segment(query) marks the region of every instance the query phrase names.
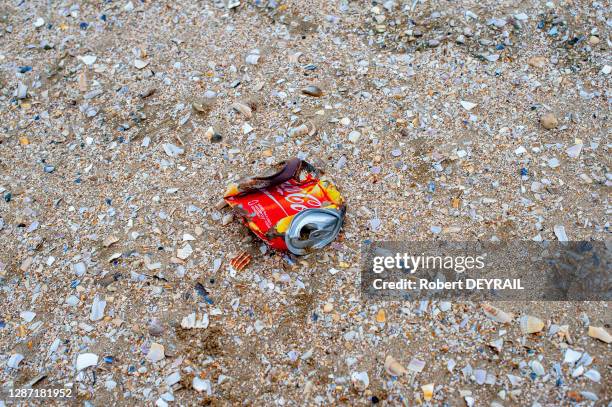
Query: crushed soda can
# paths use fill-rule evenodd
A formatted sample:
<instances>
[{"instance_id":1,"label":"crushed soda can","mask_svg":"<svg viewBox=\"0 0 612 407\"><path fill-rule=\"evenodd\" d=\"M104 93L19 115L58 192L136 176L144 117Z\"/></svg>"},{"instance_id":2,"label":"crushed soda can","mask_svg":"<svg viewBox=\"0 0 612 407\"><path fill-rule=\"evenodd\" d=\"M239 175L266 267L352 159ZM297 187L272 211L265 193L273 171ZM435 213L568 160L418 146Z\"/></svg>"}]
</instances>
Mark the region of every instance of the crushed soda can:
<instances>
[{"instance_id":1,"label":"crushed soda can","mask_svg":"<svg viewBox=\"0 0 612 407\"><path fill-rule=\"evenodd\" d=\"M223 198L245 225L272 248L281 251L288 251L297 255L303 255L323 247L333 241L337 236L343 223L346 207L340 194L333 184L321 172L308 163L296 157L277 164L269 171L262 175L247 177L229 185Z\"/></svg>"}]
</instances>

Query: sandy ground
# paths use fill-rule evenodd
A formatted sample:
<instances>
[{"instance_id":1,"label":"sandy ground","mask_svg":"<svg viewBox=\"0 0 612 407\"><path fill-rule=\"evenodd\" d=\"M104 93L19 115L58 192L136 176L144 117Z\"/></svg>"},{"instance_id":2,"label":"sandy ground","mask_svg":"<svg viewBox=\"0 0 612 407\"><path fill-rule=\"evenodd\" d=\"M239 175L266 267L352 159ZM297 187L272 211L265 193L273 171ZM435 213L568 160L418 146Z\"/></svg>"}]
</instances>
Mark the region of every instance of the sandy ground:
<instances>
[{"instance_id":1,"label":"sandy ground","mask_svg":"<svg viewBox=\"0 0 612 407\"><path fill-rule=\"evenodd\" d=\"M73 384L80 405L364 405L381 402L391 405L607 405L612 401L610 345L586 335L588 326L611 327L608 302L494 304L515 317L508 325L490 320L475 303L409 303L364 301L359 292L360 245L367 240L503 240L558 239L553 227L562 225L569 240L609 239L610 146L610 14L605 3L582 1L423 2L245 1L233 10L209 1L11 2L0 4L0 381L4 390L34 383L34 388ZM236 219L223 226L225 212L214 208L229 181L295 155L324 168L337 184L349 207L340 239L315 255L290 259L265 249ZM383 366L389 355L406 368L414 358L426 363L422 371L393 376ZM518 316L536 315L546 324L540 333L525 334L519 329ZM210 319L206 329L182 330L180 320L193 311ZM254 256L247 269L234 274L227 263L244 249ZM325 94L317 98L300 94L301 87L317 84ZM248 104L253 112L250 119L230 108L233 102ZM76 366L78 355L97 355L91 367ZM578 362L564 363L567 348L583 354ZM184 260L176 256L187 243L194 251ZM314 131L304 135L292 130L303 123ZM100 300L107 302L100 316L91 313ZM434 383L431 401L420 386ZM158 344L164 347L162 360L154 358Z\"/></svg>"}]
</instances>

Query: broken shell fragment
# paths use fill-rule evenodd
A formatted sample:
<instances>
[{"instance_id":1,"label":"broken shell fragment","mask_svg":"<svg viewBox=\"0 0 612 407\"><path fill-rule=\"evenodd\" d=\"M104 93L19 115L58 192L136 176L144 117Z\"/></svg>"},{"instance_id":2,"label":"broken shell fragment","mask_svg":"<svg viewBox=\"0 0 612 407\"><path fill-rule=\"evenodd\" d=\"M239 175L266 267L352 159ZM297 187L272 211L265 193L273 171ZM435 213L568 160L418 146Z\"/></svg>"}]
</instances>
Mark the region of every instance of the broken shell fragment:
<instances>
[{"instance_id":1,"label":"broken shell fragment","mask_svg":"<svg viewBox=\"0 0 612 407\"><path fill-rule=\"evenodd\" d=\"M246 117L247 118L251 118L252 116L252 109L248 105L241 103L237 102L233 104L232 103L231 108L234 110L240 113Z\"/></svg>"},{"instance_id":2,"label":"broken shell fragment","mask_svg":"<svg viewBox=\"0 0 612 407\"><path fill-rule=\"evenodd\" d=\"M544 326L544 322L540 319L536 317L528 315L525 315L520 318L519 322L521 330L524 334L528 334L540 332Z\"/></svg>"},{"instance_id":3,"label":"broken shell fragment","mask_svg":"<svg viewBox=\"0 0 612 407\"><path fill-rule=\"evenodd\" d=\"M215 208L218 210L220 210L228 206L227 202L223 199L221 199L215 204Z\"/></svg>"},{"instance_id":4,"label":"broken shell fragment","mask_svg":"<svg viewBox=\"0 0 612 407\"><path fill-rule=\"evenodd\" d=\"M109 247L115 243L119 241L119 237L118 239L116 236L110 235L104 239L103 244L104 247Z\"/></svg>"},{"instance_id":5,"label":"broken shell fragment","mask_svg":"<svg viewBox=\"0 0 612 407\"><path fill-rule=\"evenodd\" d=\"M196 313L194 312L182 318L181 323L181 327L185 329L205 329L209 326L209 321L208 314L204 313L199 319L196 317Z\"/></svg>"},{"instance_id":6,"label":"broken shell fragment","mask_svg":"<svg viewBox=\"0 0 612 407\"><path fill-rule=\"evenodd\" d=\"M188 258L193 252L191 245L187 243L181 248L177 250L177 257L182 260L184 260Z\"/></svg>"},{"instance_id":7,"label":"broken shell fragment","mask_svg":"<svg viewBox=\"0 0 612 407\"><path fill-rule=\"evenodd\" d=\"M424 400L426 401L430 401L433 397L434 384L433 383L429 383L431 384L428 384L421 386L421 388L423 392Z\"/></svg>"},{"instance_id":8,"label":"broken shell fragment","mask_svg":"<svg viewBox=\"0 0 612 407\"><path fill-rule=\"evenodd\" d=\"M323 95L323 91L318 87L313 85L310 85L302 89L302 93L306 95L315 97L319 97Z\"/></svg>"},{"instance_id":9,"label":"broken shell fragment","mask_svg":"<svg viewBox=\"0 0 612 407\"><path fill-rule=\"evenodd\" d=\"M149 63L148 61L144 61L140 59L135 59L134 61L134 65L138 70L145 68Z\"/></svg>"},{"instance_id":10,"label":"broken shell fragment","mask_svg":"<svg viewBox=\"0 0 612 407\"><path fill-rule=\"evenodd\" d=\"M369 385L369 377L367 372L363 371L364 372L353 372L351 375L351 380L355 388L359 391L364 391Z\"/></svg>"},{"instance_id":11,"label":"broken shell fragment","mask_svg":"<svg viewBox=\"0 0 612 407\"><path fill-rule=\"evenodd\" d=\"M149 351L146 356L147 360L148 360L154 363L159 361L165 358L164 346L158 343L153 342L150 347Z\"/></svg>"},{"instance_id":12,"label":"broken shell fragment","mask_svg":"<svg viewBox=\"0 0 612 407\"><path fill-rule=\"evenodd\" d=\"M229 224L233 221L233 215L230 213L226 214L225 214L222 219L222 225L225 226Z\"/></svg>"},{"instance_id":13,"label":"broken shell fragment","mask_svg":"<svg viewBox=\"0 0 612 407\"><path fill-rule=\"evenodd\" d=\"M82 354L79 354L76 361L76 370L79 371L91 366L95 366L98 362L98 355L91 353L86 353Z\"/></svg>"},{"instance_id":14,"label":"broken shell fragment","mask_svg":"<svg viewBox=\"0 0 612 407\"><path fill-rule=\"evenodd\" d=\"M304 54L301 52L296 52L290 55L289 56L289 62L294 64L299 63L299 58Z\"/></svg>"},{"instance_id":15,"label":"broken shell fragment","mask_svg":"<svg viewBox=\"0 0 612 407\"><path fill-rule=\"evenodd\" d=\"M309 122L300 125L296 127L289 130L289 135L292 136L296 136L298 137L306 135L312 136L316 134L317 130L316 126L313 123Z\"/></svg>"},{"instance_id":16,"label":"broken shell fragment","mask_svg":"<svg viewBox=\"0 0 612 407\"><path fill-rule=\"evenodd\" d=\"M426 363L425 362L415 358L414 358L409 362L408 369L409 370L418 373L422 372L424 368Z\"/></svg>"},{"instance_id":17,"label":"broken shell fragment","mask_svg":"<svg viewBox=\"0 0 612 407\"><path fill-rule=\"evenodd\" d=\"M146 90L139 94L139 97L143 99L148 97L152 95L156 92L156 88L147 88Z\"/></svg>"},{"instance_id":18,"label":"broken shell fragment","mask_svg":"<svg viewBox=\"0 0 612 407\"><path fill-rule=\"evenodd\" d=\"M243 251L235 257L230 261L230 265L237 271L242 271L250 262L252 258L252 256L245 251Z\"/></svg>"},{"instance_id":19,"label":"broken shell fragment","mask_svg":"<svg viewBox=\"0 0 612 407\"><path fill-rule=\"evenodd\" d=\"M407 369L403 367L400 363L395 360L392 356L388 355L385 360L385 362L384 366L387 373L392 376L400 376L408 373Z\"/></svg>"},{"instance_id":20,"label":"broken shell fragment","mask_svg":"<svg viewBox=\"0 0 612 407\"><path fill-rule=\"evenodd\" d=\"M611 343L612 341L612 335L609 334L603 327L599 327L589 326L588 333L590 337L598 339L606 343Z\"/></svg>"},{"instance_id":21,"label":"broken shell fragment","mask_svg":"<svg viewBox=\"0 0 612 407\"><path fill-rule=\"evenodd\" d=\"M489 304L483 303L481 307L486 316L492 320L496 322L503 323L508 323L513 320L514 316L512 313L507 313Z\"/></svg>"},{"instance_id":22,"label":"broken shell fragment","mask_svg":"<svg viewBox=\"0 0 612 407\"><path fill-rule=\"evenodd\" d=\"M215 131L213 127L209 127L206 132L205 137L210 141L208 142L216 143L220 142L222 140L222 136L218 133Z\"/></svg>"},{"instance_id":23,"label":"broken shell fragment","mask_svg":"<svg viewBox=\"0 0 612 407\"><path fill-rule=\"evenodd\" d=\"M289 132L291 136L298 136L296 137L302 136L308 134L308 127L304 124L303 124L299 126L291 129L290 130Z\"/></svg>"},{"instance_id":24,"label":"broken shell fragment","mask_svg":"<svg viewBox=\"0 0 612 407\"><path fill-rule=\"evenodd\" d=\"M197 376L195 376L192 381L192 385L193 389L199 392L206 392L208 396L212 394L212 388L210 380L204 380L200 378Z\"/></svg>"},{"instance_id":25,"label":"broken shell fragment","mask_svg":"<svg viewBox=\"0 0 612 407\"><path fill-rule=\"evenodd\" d=\"M115 260L120 258L122 254L119 252L115 252L108 258L108 262L111 262Z\"/></svg>"},{"instance_id":26,"label":"broken shell fragment","mask_svg":"<svg viewBox=\"0 0 612 407\"><path fill-rule=\"evenodd\" d=\"M192 103L192 107L196 112L201 113L208 113L212 108L214 104L214 98L205 98L207 99L202 99L194 100Z\"/></svg>"},{"instance_id":27,"label":"broken shell fragment","mask_svg":"<svg viewBox=\"0 0 612 407\"><path fill-rule=\"evenodd\" d=\"M556 116L552 113L545 113L540 119L541 126L548 130L550 130L556 128L559 124L559 122Z\"/></svg>"},{"instance_id":28,"label":"broken shell fragment","mask_svg":"<svg viewBox=\"0 0 612 407\"><path fill-rule=\"evenodd\" d=\"M154 318L150 322L148 326L148 331L150 335L155 336L159 336L163 334L164 330L164 328L161 324L159 320Z\"/></svg>"},{"instance_id":29,"label":"broken shell fragment","mask_svg":"<svg viewBox=\"0 0 612 407\"><path fill-rule=\"evenodd\" d=\"M532 370L537 376L541 376L545 375L545 370L541 363L540 362L536 360L531 360L533 361L529 362L529 366Z\"/></svg>"}]
</instances>

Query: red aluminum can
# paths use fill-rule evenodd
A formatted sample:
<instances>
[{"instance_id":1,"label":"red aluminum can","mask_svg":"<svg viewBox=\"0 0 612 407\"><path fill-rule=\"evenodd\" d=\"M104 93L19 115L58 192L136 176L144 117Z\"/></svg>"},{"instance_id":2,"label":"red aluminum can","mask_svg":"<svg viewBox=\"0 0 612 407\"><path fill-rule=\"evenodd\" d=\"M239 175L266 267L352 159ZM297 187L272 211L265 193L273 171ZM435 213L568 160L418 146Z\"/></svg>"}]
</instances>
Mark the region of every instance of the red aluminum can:
<instances>
[{"instance_id":1,"label":"red aluminum can","mask_svg":"<svg viewBox=\"0 0 612 407\"><path fill-rule=\"evenodd\" d=\"M224 198L249 229L275 250L288 251L294 254L301 255L320 248L333 241L338 234L344 218L345 208L342 197L333 184L311 165L303 160L294 158L276 165L270 173L244 178L235 183L230 184Z\"/></svg>"}]
</instances>

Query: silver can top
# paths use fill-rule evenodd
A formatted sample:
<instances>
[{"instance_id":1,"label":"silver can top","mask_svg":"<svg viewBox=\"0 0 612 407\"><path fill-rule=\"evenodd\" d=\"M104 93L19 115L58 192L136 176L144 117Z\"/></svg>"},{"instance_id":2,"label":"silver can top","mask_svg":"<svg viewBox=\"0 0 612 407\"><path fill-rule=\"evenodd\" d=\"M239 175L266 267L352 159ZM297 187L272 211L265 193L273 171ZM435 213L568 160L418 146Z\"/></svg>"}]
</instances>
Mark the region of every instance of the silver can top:
<instances>
[{"instance_id":1,"label":"silver can top","mask_svg":"<svg viewBox=\"0 0 612 407\"><path fill-rule=\"evenodd\" d=\"M295 215L288 229L285 233L285 240L288 250L292 253L298 255L306 254L310 250L322 248L334 240L338 234L342 225L344 217L343 211L332 209L306 209Z\"/></svg>"}]
</instances>

